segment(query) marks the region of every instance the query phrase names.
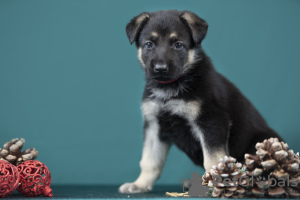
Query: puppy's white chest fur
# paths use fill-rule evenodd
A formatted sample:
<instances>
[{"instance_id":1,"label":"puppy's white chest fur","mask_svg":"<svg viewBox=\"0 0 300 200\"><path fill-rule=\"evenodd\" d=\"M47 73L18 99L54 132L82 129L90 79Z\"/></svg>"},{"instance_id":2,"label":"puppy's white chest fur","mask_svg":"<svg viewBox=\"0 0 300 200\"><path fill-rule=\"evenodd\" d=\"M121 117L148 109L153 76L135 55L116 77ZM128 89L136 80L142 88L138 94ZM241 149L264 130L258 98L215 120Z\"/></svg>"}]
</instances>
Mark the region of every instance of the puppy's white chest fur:
<instances>
[{"instance_id":1,"label":"puppy's white chest fur","mask_svg":"<svg viewBox=\"0 0 300 200\"><path fill-rule=\"evenodd\" d=\"M178 97L179 93L180 93L186 90L185 86L184 84L180 84L177 89L170 89L164 90L166 89L151 88L150 90L152 94L149 96L156 99L157 100L161 100L165 101L166 100L170 100L170 98L174 97ZM179 101L181 100L177 100L175 101Z\"/></svg>"},{"instance_id":2,"label":"puppy's white chest fur","mask_svg":"<svg viewBox=\"0 0 300 200\"><path fill-rule=\"evenodd\" d=\"M164 105L162 105L162 111L168 111L173 114L176 115L178 115L184 118L190 122L191 122L195 121L200 113L201 107L201 102L199 101L192 101L186 102L183 100L170 100Z\"/></svg>"},{"instance_id":3,"label":"puppy's white chest fur","mask_svg":"<svg viewBox=\"0 0 300 200\"><path fill-rule=\"evenodd\" d=\"M203 146L204 144L203 134L202 132L196 121L201 115L201 101L195 101L197 100L192 101L176 100L170 100L165 103L162 102L157 100L147 100L142 103L142 109L144 120L145 120L150 124L154 124L153 121L157 124L159 129L158 118L158 114L162 112L162 113L167 112L172 114L170 115L175 115L179 116L183 118L187 121L191 128L192 133L195 139L199 141ZM151 129L151 125L149 128Z\"/></svg>"},{"instance_id":4,"label":"puppy's white chest fur","mask_svg":"<svg viewBox=\"0 0 300 200\"><path fill-rule=\"evenodd\" d=\"M151 121L155 118L156 118L160 111L161 112L169 112L172 114L180 116L184 118L190 122L190 123L195 121L200 114L201 108L201 102L199 101L189 101L187 102L183 100L170 100L165 103L160 102L162 101L148 100L150 101L144 101L142 104L142 109L145 120L149 120Z\"/></svg>"}]
</instances>

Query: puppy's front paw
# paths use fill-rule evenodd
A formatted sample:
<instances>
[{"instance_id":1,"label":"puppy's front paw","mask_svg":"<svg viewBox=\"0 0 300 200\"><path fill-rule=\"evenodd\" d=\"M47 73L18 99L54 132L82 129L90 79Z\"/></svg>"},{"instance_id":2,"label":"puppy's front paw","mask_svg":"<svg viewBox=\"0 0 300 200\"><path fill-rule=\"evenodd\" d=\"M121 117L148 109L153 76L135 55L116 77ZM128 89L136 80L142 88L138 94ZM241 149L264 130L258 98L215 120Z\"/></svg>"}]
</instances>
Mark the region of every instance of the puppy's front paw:
<instances>
[{"instance_id":1,"label":"puppy's front paw","mask_svg":"<svg viewBox=\"0 0 300 200\"><path fill-rule=\"evenodd\" d=\"M118 190L121 193L144 193L149 191L152 189L149 187L150 188L138 186L136 183L126 183L122 185L121 185Z\"/></svg>"}]
</instances>

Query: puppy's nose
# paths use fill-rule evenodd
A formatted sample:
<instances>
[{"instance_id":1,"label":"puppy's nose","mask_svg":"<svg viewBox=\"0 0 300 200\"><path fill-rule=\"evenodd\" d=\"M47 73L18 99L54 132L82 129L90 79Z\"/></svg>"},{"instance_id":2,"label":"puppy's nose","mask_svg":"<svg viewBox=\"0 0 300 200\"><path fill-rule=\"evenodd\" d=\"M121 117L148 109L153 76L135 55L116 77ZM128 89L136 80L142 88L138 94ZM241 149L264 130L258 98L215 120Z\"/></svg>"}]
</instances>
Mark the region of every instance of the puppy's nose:
<instances>
[{"instance_id":1,"label":"puppy's nose","mask_svg":"<svg viewBox=\"0 0 300 200\"><path fill-rule=\"evenodd\" d=\"M167 65L157 64L154 66L154 71L158 73L166 72L168 69Z\"/></svg>"}]
</instances>

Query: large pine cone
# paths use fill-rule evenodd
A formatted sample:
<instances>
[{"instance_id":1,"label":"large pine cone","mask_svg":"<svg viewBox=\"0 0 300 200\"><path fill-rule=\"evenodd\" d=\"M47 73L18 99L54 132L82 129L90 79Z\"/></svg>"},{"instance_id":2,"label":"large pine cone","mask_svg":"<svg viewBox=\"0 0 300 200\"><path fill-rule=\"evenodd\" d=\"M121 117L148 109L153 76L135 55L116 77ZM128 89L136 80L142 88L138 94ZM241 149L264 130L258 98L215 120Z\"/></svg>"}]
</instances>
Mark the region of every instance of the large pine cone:
<instances>
[{"instance_id":1,"label":"large pine cone","mask_svg":"<svg viewBox=\"0 0 300 200\"><path fill-rule=\"evenodd\" d=\"M11 140L11 141L4 144L4 149L1 149L0 147L0 159L6 160L7 161L15 165L18 165L25 161L30 160L36 159L38 155L38 151L34 148L25 149L22 153L21 150L25 142L25 139L21 138L20 140L17 138L14 139Z\"/></svg>"},{"instance_id":2,"label":"large pine cone","mask_svg":"<svg viewBox=\"0 0 300 200\"><path fill-rule=\"evenodd\" d=\"M292 151L294 150L290 150L287 144L283 142L279 142L278 138L269 138L271 139L265 140L261 143L256 143L256 155L245 154L245 163L247 176L251 177L251 181L249 186L253 195L264 197L263 196L272 196L276 197L280 196L285 197L296 197L300 196L300 189L299 185L300 179L300 174L299 165L300 163L299 156Z\"/></svg>"},{"instance_id":3,"label":"large pine cone","mask_svg":"<svg viewBox=\"0 0 300 200\"><path fill-rule=\"evenodd\" d=\"M220 163L217 166L213 165L211 170L203 175L202 180L203 180L202 184L211 188L213 188L212 195L214 197L219 197L230 198L228 197L240 198L244 197L245 193L245 188L239 185L239 181L242 176L246 176L246 174L243 169L241 163L236 163L236 159L232 157L225 156L225 157L220 159ZM216 183L212 182L214 178ZM242 182L243 185L246 182ZM218 178L218 180L215 179Z\"/></svg>"}]
</instances>

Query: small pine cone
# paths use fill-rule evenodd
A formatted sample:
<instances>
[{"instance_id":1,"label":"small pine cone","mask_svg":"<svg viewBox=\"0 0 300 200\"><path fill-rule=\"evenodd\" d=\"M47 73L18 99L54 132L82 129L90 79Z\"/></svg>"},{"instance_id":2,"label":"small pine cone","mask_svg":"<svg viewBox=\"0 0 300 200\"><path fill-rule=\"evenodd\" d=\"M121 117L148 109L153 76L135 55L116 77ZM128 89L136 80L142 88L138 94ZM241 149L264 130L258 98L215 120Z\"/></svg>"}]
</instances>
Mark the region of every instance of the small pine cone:
<instances>
[{"instance_id":1,"label":"small pine cone","mask_svg":"<svg viewBox=\"0 0 300 200\"><path fill-rule=\"evenodd\" d=\"M243 171L242 164L240 163L236 163L236 159L232 157L225 156L225 157L220 159L220 163L217 166L213 165L211 170L209 172L205 172L205 173L202 178L202 184L211 188L213 188L212 196L215 197L222 197L227 198L231 197L236 198L240 198L244 197L245 189L245 188L239 185L239 183L240 177L244 176L247 174ZM217 183L214 183L214 179L215 181Z\"/></svg>"},{"instance_id":2,"label":"small pine cone","mask_svg":"<svg viewBox=\"0 0 300 200\"><path fill-rule=\"evenodd\" d=\"M15 165L18 165L25 161L30 160L36 159L38 155L38 151L34 148L25 149L22 153L21 150L25 142L25 139L21 138L20 140L17 138L14 139L11 140L11 141L4 144L4 148L2 150L0 147L0 159L6 160L7 161Z\"/></svg>"},{"instance_id":3,"label":"small pine cone","mask_svg":"<svg viewBox=\"0 0 300 200\"><path fill-rule=\"evenodd\" d=\"M289 150L289 146L285 143L280 141L276 138L269 138L271 139L265 140L261 143L256 143L256 155L245 154L245 164L246 172L247 176L251 177L251 182L249 187L253 195L263 197L267 195L270 197L284 197L288 196L292 197L296 197L300 196L299 190L300 174L299 165L300 163L299 156L292 151L294 150Z\"/></svg>"}]
</instances>

